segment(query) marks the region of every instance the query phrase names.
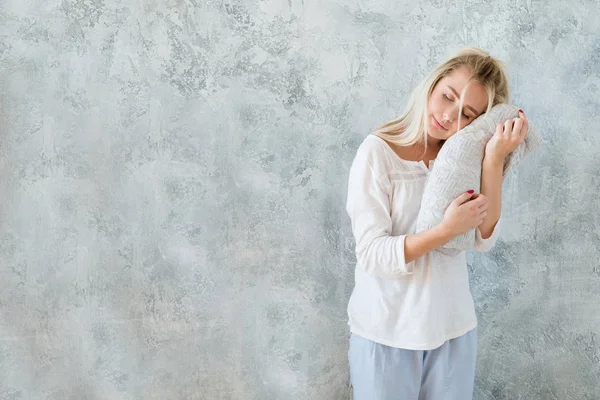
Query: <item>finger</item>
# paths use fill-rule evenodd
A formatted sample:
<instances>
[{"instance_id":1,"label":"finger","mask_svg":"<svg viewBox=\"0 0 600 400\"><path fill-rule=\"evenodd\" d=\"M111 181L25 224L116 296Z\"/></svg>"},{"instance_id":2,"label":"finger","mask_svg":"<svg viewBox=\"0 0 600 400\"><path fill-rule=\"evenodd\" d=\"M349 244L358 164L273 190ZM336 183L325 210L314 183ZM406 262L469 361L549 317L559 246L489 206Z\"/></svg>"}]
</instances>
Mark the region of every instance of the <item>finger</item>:
<instances>
[{"instance_id":1,"label":"finger","mask_svg":"<svg viewBox=\"0 0 600 400\"><path fill-rule=\"evenodd\" d=\"M455 199L454 202L456 206L459 206L470 200L473 195L473 193L466 192L462 194Z\"/></svg>"},{"instance_id":2,"label":"finger","mask_svg":"<svg viewBox=\"0 0 600 400\"><path fill-rule=\"evenodd\" d=\"M499 136L501 136L503 133L504 129L504 125L502 124L497 124L495 134Z\"/></svg>"},{"instance_id":3,"label":"finger","mask_svg":"<svg viewBox=\"0 0 600 400\"><path fill-rule=\"evenodd\" d=\"M519 118L515 118L514 122L512 135L511 139L513 139L520 142L523 136L522 129L523 131L523 120Z\"/></svg>"},{"instance_id":4,"label":"finger","mask_svg":"<svg viewBox=\"0 0 600 400\"><path fill-rule=\"evenodd\" d=\"M488 201L487 197L483 196L479 196L477 199L473 200L473 203L477 205L478 207L484 204L487 204L488 202Z\"/></svg>"},{"instance_id":5,"label":"finger","mask_svg":"<svg viewBox=\"0 0 600 400\"><path fill-rule=\"evenodd\" d=\"M473 202L479 206L479 205L484 204L488 202L488 197L480 193L475 195L474 194Z\"/></svg>"},{"instance_id":6,"label":"finger","mask_svg":"<svg viewBox=\"0 0 600 400\"><path fill-rule=\"evenodd\" d=\"M513 121L512 119L510 120L505 121L504 126L504 135L506 138L510 138L512 135L513 125Z\"/></svg>"},{"instance_id":7,"label":"finger","mask_svg":"<svg viewBox=\"0 0 600 400\"><path fill-rule=\"evenodd\" d=\"M481 214L479 221L477 226L479 226L484 222L486 215L487 217L487 212L485 212Z\"/></svg>"},{"instance_id":8,"label":"finger","mask_svg":"<svg viewBox=\"0 0 600 400\"><path fill-rule=\"evenodd\" d=\"M527 126L529 122L529 120L527 116L525 114L523 110L519 110L519 118L523 120L525 125Z\"/></svg>"},{"instance_id":9,"label":"finger","mask_svg":"<svg viewBox=\"0 0 600 400\"><path fill-rule=\"evenodd\" d=\"M488 199L484 197L481 197L477 199L470 202L473 203L473 207L478 210L483 208L487 208L489 203Z\"/></svg>"},{"instance_id":10,"label":"finger","mask_svg":"<svg viewBox=\"0 0 600 400\"><path fill-rule=\"evenodd\" d=\"M528 123L528 119L526 115L524 114L523 110L519 110L519 117L524 120L524 121Z\"/></svg>"},{"instance_id":11,"label":"finger","mask_svg":"<svg viewBox=\"0 0 600 400\"><path fill-rule=\"evenodd\" d=\"M480 214L488 211L489 209L489 205L490 204L486 203L477 208L477 213Z\"/></svg>"},{"instance_id":12,"label":"finger","mask_svg":"<svg viewBox=\"0 0 600 400\"><path fill-rule=\"evenodd\" d=\"M522 135L522 139L523 139L528 135L529 129L529 123L528 119L522 110L520 110L519 114L521 119L523 120Z\"/></svg>"}]
</instances>

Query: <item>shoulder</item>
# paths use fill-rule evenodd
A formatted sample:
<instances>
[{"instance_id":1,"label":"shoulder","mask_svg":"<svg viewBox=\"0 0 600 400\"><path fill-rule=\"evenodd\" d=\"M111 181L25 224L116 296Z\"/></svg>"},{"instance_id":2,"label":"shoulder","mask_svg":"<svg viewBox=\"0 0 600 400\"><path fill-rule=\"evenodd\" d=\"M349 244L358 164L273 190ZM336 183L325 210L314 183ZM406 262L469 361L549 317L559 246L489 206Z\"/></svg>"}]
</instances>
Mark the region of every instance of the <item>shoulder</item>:
<instances>
[{"instance_id":1,"label":"shoulder","mask_svg":"<svg viewBox=\"0 0 600 400\"><path fill-rule=\"evenodd\" d=\"M386 146L388 146L384 140L377 136L373 134L369 134L361 143L357 150L357 158L364 160L368 162L372 165L386 165L387 151Z\"/></svg>"},{"instance_id":2,"label":"shoulder","mask_svg":"<svg viewBox=\"0 0 600 400\"><path fill-rule=\"evenodd\" d=\"M393 167L389 158L388 150L386 148L387 144L384 140L373 134L369 134L358 147L350 172L350 176L351 180L358 180L362 179L366 176L374 177L376 180L384 182L388 181L388 176Z\"/></svg>"}]
</instances>

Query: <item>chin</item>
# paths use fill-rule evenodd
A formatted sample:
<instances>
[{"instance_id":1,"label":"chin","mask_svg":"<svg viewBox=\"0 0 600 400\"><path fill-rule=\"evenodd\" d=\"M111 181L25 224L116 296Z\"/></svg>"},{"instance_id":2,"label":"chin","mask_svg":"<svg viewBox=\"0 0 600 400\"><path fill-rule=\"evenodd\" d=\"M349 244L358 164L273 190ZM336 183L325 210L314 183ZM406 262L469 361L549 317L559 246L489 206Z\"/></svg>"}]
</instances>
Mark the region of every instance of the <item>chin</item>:
<instances>
[{"instance_id":1,"label":"chin","mask_svg":"<svg viewBox=\"0 0 600 400\"><path fill-rule=\"evenodd\" d=\"M451 135L448 131L445 135L432 127L429 127L428 136L434 139L439 140L447 140Z\"/></svg>"},{"instance_id":2,"label":"chin","mask_svg":"<svg viewBox=\"0 0 600 400\"><path fill-rule=\"evenodd\" d=\"M454 135L450 133L446 133L448 134L438 136L437 139L444 141L449 139L449 138Z\"/></svg>"}]
</instances>

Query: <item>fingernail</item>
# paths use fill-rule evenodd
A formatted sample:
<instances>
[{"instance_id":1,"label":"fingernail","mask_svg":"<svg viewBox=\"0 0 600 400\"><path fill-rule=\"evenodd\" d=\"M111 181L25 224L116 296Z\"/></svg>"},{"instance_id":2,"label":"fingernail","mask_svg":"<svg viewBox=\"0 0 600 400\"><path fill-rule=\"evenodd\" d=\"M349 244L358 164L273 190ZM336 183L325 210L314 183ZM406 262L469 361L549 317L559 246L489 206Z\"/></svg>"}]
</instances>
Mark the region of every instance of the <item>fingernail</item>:
<instances>
[{"instance_id":1,"label":"fingernail","mask_svg":"<svg viewBox=\"0 0 600 400\"><path fill-rule=\"evenodd\" d=\"M521 108L519 111L519 112L524 114L524 112Z\"/></svg>"},{"instance_id":2,"label":"fingernail","mask_svg":"<svg viewBox=\"0 0 600 400\"><path fill-rule=\"evenodd\" d=\"M474 190L471 190L467 191L467 193L472 194L474 193Z\"/></svg>"}]
</instances>

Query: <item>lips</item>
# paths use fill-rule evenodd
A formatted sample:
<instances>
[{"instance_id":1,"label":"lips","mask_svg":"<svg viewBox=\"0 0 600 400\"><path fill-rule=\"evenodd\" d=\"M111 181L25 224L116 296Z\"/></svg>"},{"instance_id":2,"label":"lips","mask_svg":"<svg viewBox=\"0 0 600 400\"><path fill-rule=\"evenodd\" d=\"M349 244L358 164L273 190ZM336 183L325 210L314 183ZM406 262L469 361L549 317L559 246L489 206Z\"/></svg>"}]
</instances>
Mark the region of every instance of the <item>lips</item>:
<instances>
[{"instance_id":1,"label":"lips","mask_svg":"<svg viewBox=\"0 0 600 400\"><path fill-rule=\"evenodd\" d=\"M432 118L434 122L434 123L437 128L445 131L448 130L448 129L441 125L433 115Z\"/></svg>"}]
</instances>

